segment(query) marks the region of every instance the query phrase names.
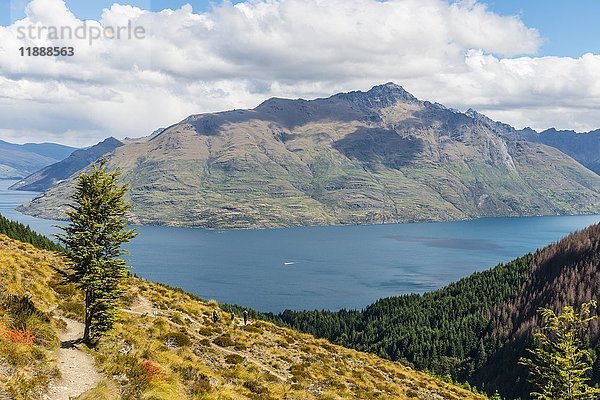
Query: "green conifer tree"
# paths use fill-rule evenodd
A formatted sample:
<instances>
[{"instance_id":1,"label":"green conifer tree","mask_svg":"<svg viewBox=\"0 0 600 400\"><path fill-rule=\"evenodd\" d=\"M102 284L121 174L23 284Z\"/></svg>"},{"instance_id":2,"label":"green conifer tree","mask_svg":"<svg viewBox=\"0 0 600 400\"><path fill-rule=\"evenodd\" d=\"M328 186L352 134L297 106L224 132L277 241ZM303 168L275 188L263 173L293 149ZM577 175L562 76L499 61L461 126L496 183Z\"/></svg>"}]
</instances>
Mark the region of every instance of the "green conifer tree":
<instances>
[{"instance_id":1,"label":"green conifer tree","mask_svg":"<svg viewBox=\"0 0 600 400\"><path fill-rule=\"evenodd\" d=\"M126 229L126 214L130 207L124 197L128 188L117 184L119 172L106 172L104 160L97 165L93 164L91 172L80 174L77 180L75 193L72 198L74 202L67 214L71 223L61 229L65 232L56 236L67 248L67 254L73 264L75 280L85 292L85 319L84 342L91 343L112 328L117 312L117 302L122 292L124 279L127 275L128 268L121 256L125 253L121 246L136 236L135 230Z\"/></svg>"},{"instance_id":2,"label":"green conifer tree","mask_svg":"<svg viewBox=\"0 0 600 400\"><path fill-rule=\"evenodd\" d=\"M530 394L534 397L541 400L594 400L599 398L600 390L589 385L589 374L592 368L592 352L584 346L584 334L589 323L599 317L592 312L597 307L595 300L582 305L579 311L570 306L564 307L561 313L557 315L550 309L540 309L543 324L541 330L533 336L537 347L530 350L531 358L521 358L520 363L528 367L531 377L530 382L536 387L536 391Z\"/></svg>"}]
</instances>

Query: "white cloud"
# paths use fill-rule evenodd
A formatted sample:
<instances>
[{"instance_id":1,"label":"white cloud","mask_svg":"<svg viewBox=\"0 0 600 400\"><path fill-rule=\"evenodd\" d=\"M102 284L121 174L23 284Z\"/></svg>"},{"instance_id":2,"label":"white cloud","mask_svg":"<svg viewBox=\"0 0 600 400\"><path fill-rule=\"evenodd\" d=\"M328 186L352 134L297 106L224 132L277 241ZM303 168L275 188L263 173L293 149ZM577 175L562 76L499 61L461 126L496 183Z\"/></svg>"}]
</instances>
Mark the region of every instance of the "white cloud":
<instances>
[{"instance_id":1,"label":"white cloud","mask_svg":"<svg viewBox=\"0 0 600 400\"><path fill-rule=\"evenodd\" d=\"M205 13L194 13L191 6L154 13L126 5L115 5L104 11L99 21L87 21L88 25L96 28L131 25L145 27L147 37L143 40L99 40L90 46L86 40L26 41L17 39L18 29L33 24L77 27L82 24L70 12L62 0L32 0L27 7L27 17L8 27L0 27L0 117L4 123L0 137L39 141L51 138L77 144L90 144L107 136L141 136L178 121L193 113L252 107L270 96L303 97L308 98L327 95L344 90L368 89L372 85L389 81L399 83L419 97L463 109L471 106L519 127L530 125L540 129L552 126L586 129L600 127L600 117L595 110L600 104L599 84L595 78L600 70L600 57L589 54L578 59L534 56L542 41L538 32L524 25L519 18L496 15L475 1L450 2L443 0L253 0L235 5L226 2ZM18 47L36 45L74 46L77 54L71 58L20 57Z\"/></svg>"}]
</instances>

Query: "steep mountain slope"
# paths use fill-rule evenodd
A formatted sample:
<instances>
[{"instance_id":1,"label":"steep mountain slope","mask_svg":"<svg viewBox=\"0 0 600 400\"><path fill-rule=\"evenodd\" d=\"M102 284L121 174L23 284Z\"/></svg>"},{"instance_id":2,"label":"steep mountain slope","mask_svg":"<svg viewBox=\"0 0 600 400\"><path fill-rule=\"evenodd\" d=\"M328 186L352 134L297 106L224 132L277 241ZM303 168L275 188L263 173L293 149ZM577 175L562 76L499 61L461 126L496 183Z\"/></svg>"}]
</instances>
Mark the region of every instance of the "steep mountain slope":
<instances>
[{"instance_id":1,"label":"steep mountain slope","mask_svg":"<svg viewBox=\"0 0 600 400\"><path fill-rule=\"evenodd\" d=\"M123 145L110 154L108 168L122 168L124 181L130 184L133 207L132 221L139 223L216 227L257 227L330 224L391 223L421 220L450 220L483 216L579 213L600 212L600 177L554 148L503 136L475 118L414 97L399 86L389 83L364 92L341 93L328 98L312 100L269 99L254 109L191 116L147 141ZM30 214L50 218L62 215L73 184L66 180L19 210Z\"/></svg>"},{"instance_id":2,"label":"steep mountain slope","mask_svg":"<svg viewBox=\"0 0 600 400\"><path fill-rule=\"evenodd\" d=\"M470 108L466 114L488 127L500 135L515 140L523 140L531 142L538 143L553 147L568 155L589 169L600 175L600 129L588 132L580 133L570 130L557 130L553 128L543 131L540 133L530 128L518 130L507 124L493 120L486 116Z\"/></svg>"},{"instance_id":3,"label":"steep mountain slope","mask_svg":"<svg viewBox=\"0 0 600 400\"><path fill-rule=\"evenodd\" d=\"M31 143L22 145L13 144L0 140L0 179L10 179L21 178L30 174L41 168L63 159L69 155L76 148L50 143L35 144Z\"/></svg>"},{"instance_id":4,"label":"steep mountain slope","mask_svg":"<svg viewBox=\"0 0 600 400\"><path fill-rule=\"evenodd\" d=\"M63 160L48 166L28 176L10 187L9 189L15 190L38 191L44 191L59 182L68 178L102 156L123 145L123 143L112 137L110 137L95 145L88 148L76 150L69 156Z\"/></svg>"},{"instance_id":5,"label":"steep mountain slope","mask_svg":"<svg viewBox=\"0 0 600 400\"><path fill-rule=\"evenodd\" d=\"M517 363L531 344L532 333L539 325L537 310L542 307L559 311L566 305L577 305L598 297L600 290L600 223L570 235L558 242L536 252L488 271L477 273L439 290L422 295L411 295L381 299L361 311L343 310L338 312L316 311L293 312L288 311L270 318L278 322L349 347L378 354L393 360L406 359L418 368L431 370L441 375L447 374L461 381L466 380L491 393L497 390L508 398L527 398L531 390L527 383L527 371ZM600 328L596 322L588 333L589 341L599 355ZM600 384L600 360L594 365L594 381Z\"/></svg>"},{"instance_id":6,"label":"steep mountain slope","mask_svg":"<svg viewBox=\"0 0 600 400\"><path fill-rule=\"evenodd\" d=\"M226 313L218 324L212 321L212 311L219 306L214 302L204 302L180 291L134 278L128 280L128 290L114 334L102 339L97 349L88 351L95 357L98 370L103 373L104 379L97 388L84 395L84 399L232 399L390 399L473 400L484 398L399 364L371 355L340 347L304 334L253 319L245 326L238 318L233 324ZM58 347L58 336L65 316L76 317L81 313L82 297L71 283L67 283L68 271L64 259L54 253L36 249L30 245L18 242L0 234L0 316L0 396L17 400L38 398L57 377L56 360L53 356Z\"/></svg>"}]
</instances>

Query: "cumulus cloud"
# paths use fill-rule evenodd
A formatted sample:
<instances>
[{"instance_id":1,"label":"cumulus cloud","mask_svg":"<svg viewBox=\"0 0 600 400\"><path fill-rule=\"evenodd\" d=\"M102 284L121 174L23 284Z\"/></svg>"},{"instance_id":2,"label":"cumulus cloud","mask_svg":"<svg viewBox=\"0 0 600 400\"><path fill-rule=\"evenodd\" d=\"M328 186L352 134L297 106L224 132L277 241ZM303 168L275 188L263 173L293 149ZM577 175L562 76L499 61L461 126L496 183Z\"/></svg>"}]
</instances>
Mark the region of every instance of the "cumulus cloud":
<instances>
[{"instance_id":1,"label":"cumulus cloud","mask_svg":"<svg viewBox=\"0 0 600 400\"><path fill-rule=\"evenodd\" d=\"M27 6L25 18L0 29L0 115L5 126L0 127L0 137L15 140L55 140L81 145L93 143L111 134L118 137L146 135L158 127L169 125L193 113L253 107L269 96L313 98L347 90L366 89L375 84L394 81L421 98L440 102L459 109L473 107L519 127L529 126L587 129L600 127L600 117L594 111L600 104L600 88L595 76L600 70L600 56L586 54L579 58L534 57L542 41L537 31L524 25L517 16L498 16L476 1L416 0L252 0L234 5L225 2L204 13L197 13L189 6L155 13L119 3L104 11L99 21L86 21L87 26L98 28L126 26L144 27L145 39L103 39L94 41L73 39L60 40L19 38L19 30L31 26L65 26L74 28L83 24L69 10L63 0L31 0ZM20 57L19 47L36 46L74 46L75 57Z\"/></svg>"}]
</instances>

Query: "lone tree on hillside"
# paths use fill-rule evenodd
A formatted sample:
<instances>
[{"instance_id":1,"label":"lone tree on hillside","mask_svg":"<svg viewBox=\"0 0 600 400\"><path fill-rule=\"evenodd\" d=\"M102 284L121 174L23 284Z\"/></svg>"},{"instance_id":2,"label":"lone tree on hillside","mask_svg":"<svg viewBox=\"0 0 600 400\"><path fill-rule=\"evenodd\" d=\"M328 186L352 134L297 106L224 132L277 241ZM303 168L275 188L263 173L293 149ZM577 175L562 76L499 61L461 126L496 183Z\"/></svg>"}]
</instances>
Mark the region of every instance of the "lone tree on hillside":
<instances>
[{"instance_id":1,"label":"lone tree on hillside","mask_svg":"<svg viewBox=\"0 0 600 400\"><path fill-rule=\"evenodd\" d=\"M537 347L530 350L531 358L522 358L519 363L526 366L530 369L531 383L536 387L536 391L530 394L540 400L594 400L600 397L600 389L592 387L588 384L589 374L592 369L593 358L591 352L585 346L584 335L590 322L599 318L593 313L597 306L596 300L582 305L579 311L570 306L564 307L561 313L557 315L550 309L540 309L543 324L541 330L533 336Z\"/></svg>"},{"instance_id":2,"label":"lone tree on hillside","mask_svg":"<svg viewBox=\"0 0 600 400\"><path fill-rule=\"evenodd\" d=\"M131 206L123 199L128 188L117 184L120 171L110 172L105 171L105 160L97 164L93 164L91 172L80 174L77 179L76 192L72 198L74 202L67 214L70 220L70 225L60 228L65 232L56 236L64 244L75 271L74 278L85 293L85 327L83 341L87 343L97 339L112 328L117 312L117 301L122 294L123 282L129 268L121 257L125 252L120 246L136 236L135 230L126 229L126 214Z\"/></svg>"}]
</instances>

